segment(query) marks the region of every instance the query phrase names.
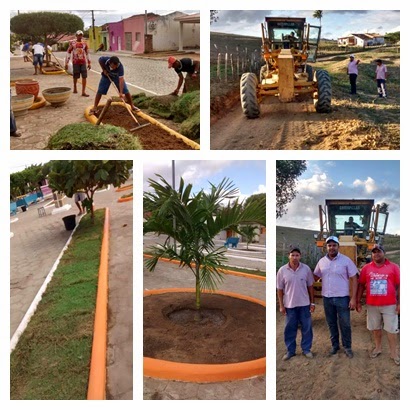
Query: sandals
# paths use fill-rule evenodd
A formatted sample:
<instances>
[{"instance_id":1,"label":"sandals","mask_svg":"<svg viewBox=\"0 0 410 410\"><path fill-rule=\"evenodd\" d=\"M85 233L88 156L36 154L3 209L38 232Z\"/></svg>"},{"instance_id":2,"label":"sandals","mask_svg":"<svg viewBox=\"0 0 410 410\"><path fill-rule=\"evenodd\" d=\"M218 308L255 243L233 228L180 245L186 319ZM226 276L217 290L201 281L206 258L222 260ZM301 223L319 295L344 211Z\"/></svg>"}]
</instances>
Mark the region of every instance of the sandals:
<instances>
[{"instance_id":1,"label":"sandals","mask_svg":"<svg viewBox=\"0 0 410 410\"><path fill-rule=\"evenodd\" d=\"M378 351L374 351L369 354L370 358L377 358L380 354L381 356L381 351L377 352Z\"/></svg>"}]
</instances>

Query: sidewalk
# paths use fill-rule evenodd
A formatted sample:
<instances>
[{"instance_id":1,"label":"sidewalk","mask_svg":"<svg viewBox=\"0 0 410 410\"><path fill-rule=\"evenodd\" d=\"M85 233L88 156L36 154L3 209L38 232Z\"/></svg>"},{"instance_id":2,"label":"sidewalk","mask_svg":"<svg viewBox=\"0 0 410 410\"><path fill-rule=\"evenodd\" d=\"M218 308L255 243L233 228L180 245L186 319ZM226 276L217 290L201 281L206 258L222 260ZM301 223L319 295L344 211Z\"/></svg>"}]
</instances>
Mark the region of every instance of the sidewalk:
<instances>
[{"instance_id":1,"label":"sidewalk","mask_svg":"<svg viewBox=\"0 0 410 410\"><path fill-rule=\"evenodd\" d=\"M264 400L266 397L266 376L259 376L254 378L229 382L211 383L204 383L206 384L162 380L144 377L144 389L143 396L145 400L165 400L169 399L176 400ZM174 264L160 261L157 266L154 272L150 272L144 267L144 289L166 288L177 287L195 287L195 279L192 273L188 268L182 269ZM220 286L220 290L235 292L257 298L266 301L266 283L262 281L228 275L226 275L224 283Z\"/></svg>"}]
</instances>

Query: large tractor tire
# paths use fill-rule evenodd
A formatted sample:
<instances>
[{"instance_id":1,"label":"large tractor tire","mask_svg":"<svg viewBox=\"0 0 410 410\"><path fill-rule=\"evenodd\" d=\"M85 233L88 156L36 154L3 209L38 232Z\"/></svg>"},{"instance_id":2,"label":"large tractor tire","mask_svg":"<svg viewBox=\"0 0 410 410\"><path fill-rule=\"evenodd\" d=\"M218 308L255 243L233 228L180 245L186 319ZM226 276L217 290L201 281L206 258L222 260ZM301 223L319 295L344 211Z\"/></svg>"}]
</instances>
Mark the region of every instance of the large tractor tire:
<instances>
[{"instance_id":1,"label":"large tractor tire","mask_svg":"<svg viewBox=\"0 0 410 410\"><path fill-rule=\"evenodd\" d=\"M245 73L241 75L240 88L240 94L242 110L245 116L251 119L259 117L260 113L260 109L257 97L257 89L258 81L256 75L253 73Z\"/></svg>"},{"instance_id":2,"label":"large tractor tire","mask_svg":"<svg viewBox=\"0 0 410 410\"><path fill-rule=\"evenodd\" d=\"M331 82L330 77L328 72L324 70L317 70L315 74L318 91L318 96L317 100L314 100L314 104L315 108L318 113L327 113L331 112L331 99L332 93Z\"/></svg>"}]
</instances>

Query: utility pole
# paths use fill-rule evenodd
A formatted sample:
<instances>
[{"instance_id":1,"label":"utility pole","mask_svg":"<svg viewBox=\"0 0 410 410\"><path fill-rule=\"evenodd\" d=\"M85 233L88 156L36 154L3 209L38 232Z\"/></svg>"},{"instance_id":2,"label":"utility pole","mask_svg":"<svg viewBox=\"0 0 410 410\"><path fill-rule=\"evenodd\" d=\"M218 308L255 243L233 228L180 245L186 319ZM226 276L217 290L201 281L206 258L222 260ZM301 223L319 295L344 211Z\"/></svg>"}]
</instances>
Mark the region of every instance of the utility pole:
<instances>
[{"instance_id":1,"label":"utility pole","mask_svg":"<svg viewBox=\"0 0 410 410\"><path fill-rule=\"evenodd\" d=\"M92 28L93 34L94 48L95 50L95 45L97 44L95 36L95 23L94 14L94 10L91 10L92 16Z\"/></svg>"},{"instance_id":2,"label":"utility pole","mask_svg":"<svg viewBox=\"0 0 410 410\"><path fill-rule=\"evenodd\" d=\"M148 22L147 21L148 17L147 19L147 10L145 10L145 15L144 20L145 24L144 41L144 54L146 51L146 43L148 30L147 27Z\"/></svg>"}]
</instances>

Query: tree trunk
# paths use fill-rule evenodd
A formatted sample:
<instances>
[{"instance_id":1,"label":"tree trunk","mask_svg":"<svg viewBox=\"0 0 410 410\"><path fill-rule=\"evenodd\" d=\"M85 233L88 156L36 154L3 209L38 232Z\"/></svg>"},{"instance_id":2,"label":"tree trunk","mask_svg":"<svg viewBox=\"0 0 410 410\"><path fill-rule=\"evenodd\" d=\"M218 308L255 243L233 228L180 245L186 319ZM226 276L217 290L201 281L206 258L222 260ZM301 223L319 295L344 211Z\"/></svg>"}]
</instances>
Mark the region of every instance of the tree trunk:
<instances>
[{"instance_id":1,"label":"tree trunk","mask_svg":"<svg viewBox=\"0 0 410 410\"><path fill-rule=\"evenodd\" d=\"M196 272L196 309L199 310L200 310L200 302L201 297L200 282L200 276L199 267L197 263Z\"/></svg>"}]
</instances>

